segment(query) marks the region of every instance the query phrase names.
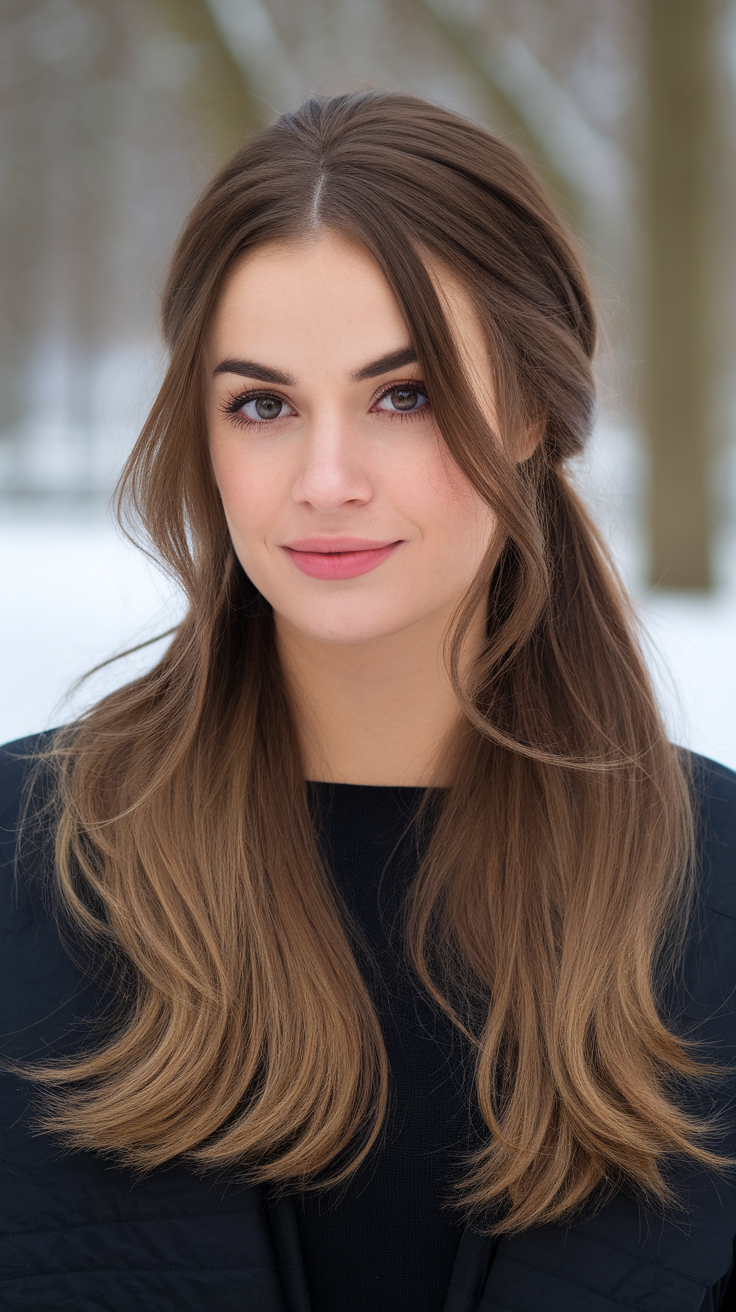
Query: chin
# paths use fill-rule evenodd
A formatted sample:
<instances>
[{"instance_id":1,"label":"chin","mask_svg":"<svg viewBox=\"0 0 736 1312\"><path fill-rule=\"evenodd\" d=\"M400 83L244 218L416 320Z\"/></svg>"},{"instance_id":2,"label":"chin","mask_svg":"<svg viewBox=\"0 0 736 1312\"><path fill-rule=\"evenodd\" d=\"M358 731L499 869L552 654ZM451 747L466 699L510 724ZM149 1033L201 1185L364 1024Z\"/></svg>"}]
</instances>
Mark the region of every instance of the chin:
<instances>
[{"instance_id":1,"label":"chin","mask_svg":"<svg viewBox=\"0 0 736 1312\"><path fill-rule=\"evenodd\" d=\"M353 624L309 625L300 626L300 631L310 639L335 645L357 645L379 640L388 636L396 630L379 626L373 626L357 622Z\"/></svg>"},{"instance_id":2,"label":"chin","mask_svg":"<svg viewBox=\"0 0 736 1312\"><path fill-rule=\"evenodd\" d=\"M366 613L365 600L361 605L349 613L315 615L314 610L301 614L283 614L283 618L288 625L311 640L334 644L352 645L376 641L389 637L407 627L412 621L405 615L388 614L382 615Z\"/></svg>"}]
</instances>

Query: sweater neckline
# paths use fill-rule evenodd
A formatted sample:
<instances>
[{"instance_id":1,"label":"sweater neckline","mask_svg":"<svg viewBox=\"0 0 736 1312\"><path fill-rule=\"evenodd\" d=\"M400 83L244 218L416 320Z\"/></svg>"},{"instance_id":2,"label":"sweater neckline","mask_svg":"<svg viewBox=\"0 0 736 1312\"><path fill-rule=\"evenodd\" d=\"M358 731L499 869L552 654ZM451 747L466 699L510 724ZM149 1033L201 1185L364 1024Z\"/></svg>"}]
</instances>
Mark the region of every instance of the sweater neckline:
<instances>
[{"instance_id":1,"label":"sweater neckline","mask_svg":"<svg viewBox=\"0 0 736 1312\"><path fill-rule=\"evenodd\" d=\"M375 785L315 780L306 780L308 788L318 790L339 790L347 793L351 790L356 793L365 794L372 793L377 794L381 793L385 794L396 793L408 795L413 794L424 794L427 790L427 786L419 785ZM448 791L446 787L432 786L428 790L433 793L444 793Z\"/></svg>"}]
</instances>

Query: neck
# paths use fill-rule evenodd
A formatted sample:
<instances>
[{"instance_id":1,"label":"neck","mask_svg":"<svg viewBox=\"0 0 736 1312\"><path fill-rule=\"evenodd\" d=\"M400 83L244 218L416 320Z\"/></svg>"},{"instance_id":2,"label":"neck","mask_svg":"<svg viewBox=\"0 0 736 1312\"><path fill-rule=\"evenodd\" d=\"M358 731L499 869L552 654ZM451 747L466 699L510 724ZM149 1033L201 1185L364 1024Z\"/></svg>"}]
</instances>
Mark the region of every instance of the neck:
<instances>
[{"instance_id":1,"label":"neck","mask_svg":"<svg viewBox=\"0 0 736 1312\"><path fill-rule=\"evenodd\" d=\"M438 774L437 763L441 749L460 720L460 711L442 660L442 644L449 615L441 614L395 634L362 643L343 644L312 639L276 617L277 644L297 725L307 779L373 785L442 786L451 782Z\"/></svg>"}]
</instances>

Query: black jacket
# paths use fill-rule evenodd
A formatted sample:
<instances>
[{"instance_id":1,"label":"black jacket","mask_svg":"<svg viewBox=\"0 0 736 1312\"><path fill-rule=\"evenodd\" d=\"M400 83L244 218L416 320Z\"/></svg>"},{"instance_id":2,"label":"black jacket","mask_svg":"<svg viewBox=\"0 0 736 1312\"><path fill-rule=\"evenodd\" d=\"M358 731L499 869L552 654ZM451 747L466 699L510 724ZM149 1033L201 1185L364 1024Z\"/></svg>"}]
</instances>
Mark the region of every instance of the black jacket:
<instances>
[{"instance_id":1,"label":"black jacket","mask_svg":"<svg viewBox=\"0 0 736 1312\"><path fill-rule=\"evenodd\" d=\"M91 1154L63 1152L48 1136L34 1136L29 1125L30 1086L9 1073L0 1078L0 1309L74 1312L310 1312L295 1217L289 1200L274 1204L265 1189L198 1177L179 1163L141 1179ZM736 1184L713 1180L693 1167L675 1167L672 1180L687 1211L664 1218L622 1194L570 1224L546 1226L494 1243L467 1229L461 1241L443 1312L691 1312L736 1308L736 1274L730 1284L736 1228ZM68 1051L84 1035L84 1019L98 1009L101 982L81 971L66 952L43 894L44 858L37 846L27 845L14 883L13 858L24 767L17 754L35 745L29 740L0 753L0 981L2 1049L7 1056L33 1058ZM736 773L695 757L701 807L699 904L689 945L683 990L667 1004L673 1022L696 1034L720 1063L736 1062ZM724 1077L712 1091L712 1109L723 1113L727 1132L721 1147L736 1157L736 1074Z\"/></svg>"}]
</instances>

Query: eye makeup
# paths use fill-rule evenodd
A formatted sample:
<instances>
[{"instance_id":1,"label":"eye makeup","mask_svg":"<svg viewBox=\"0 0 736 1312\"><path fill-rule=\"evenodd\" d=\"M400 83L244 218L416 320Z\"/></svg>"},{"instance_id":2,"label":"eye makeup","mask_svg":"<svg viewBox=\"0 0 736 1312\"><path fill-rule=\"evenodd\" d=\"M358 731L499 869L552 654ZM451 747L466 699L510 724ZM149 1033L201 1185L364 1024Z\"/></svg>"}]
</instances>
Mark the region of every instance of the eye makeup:
<instances>
[{"instance_id":1,"label":"eye makeup","mask_svg":"<svg viewBox=\"0 0 736 1312\"><path fill-rule=\"evenodd\" d=\"M294 405L275 390L260 388L241 391L225 400L220 407L221 412L232 422L239 426L251 429L260 429L272 426L278 419L287 418L296 413ZM392 419L407 420L416 418L430 409L430 405L425 386L421 380L413 378L389 383L381 387L371 400L368 412L388 416ZM270 417L254 418L243 413L243 406L259 400L278 403L291 413L285 414L280 412ZM414 394L425 403L409 409L377 409L381 402L392 393Z\"/></svg>"}]
</instances>

